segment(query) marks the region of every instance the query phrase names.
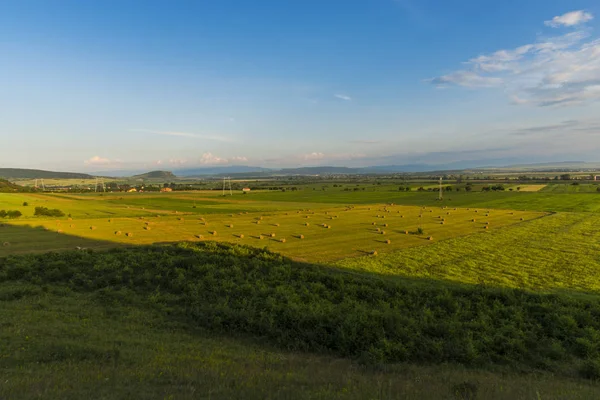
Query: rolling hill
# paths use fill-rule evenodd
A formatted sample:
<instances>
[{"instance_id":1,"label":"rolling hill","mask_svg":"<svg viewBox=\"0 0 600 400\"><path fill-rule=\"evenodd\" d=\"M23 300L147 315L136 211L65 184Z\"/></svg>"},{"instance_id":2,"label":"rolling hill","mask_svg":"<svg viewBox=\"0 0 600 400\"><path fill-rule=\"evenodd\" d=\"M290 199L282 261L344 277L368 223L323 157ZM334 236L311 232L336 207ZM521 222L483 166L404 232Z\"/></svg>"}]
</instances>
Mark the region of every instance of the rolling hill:
<instances>
[{"instance_id":1,"label":"rolling hill","mask_svg":"<svg viewBox=\"0 0 600 400\"><path fill-rule=\"evenodd\" d=\"M176 179L177 177L176 175L169 171L151 171L146 173L132 176L132 178L139 179Z\"/></svg>"},{"instance_id":2,"label":"rolling hill","mask_svg":"<svg viewBox=\"0 0 600 400\"><path fill-rule=\"evenodd\" d=\"M32 169L10 168L0 168L0 177L7 179L37 179L41 178L48 179L90 179L95 177L91 175L82 173L66 172L59 172L42 170Z\"/></svg>"}]
</instances>

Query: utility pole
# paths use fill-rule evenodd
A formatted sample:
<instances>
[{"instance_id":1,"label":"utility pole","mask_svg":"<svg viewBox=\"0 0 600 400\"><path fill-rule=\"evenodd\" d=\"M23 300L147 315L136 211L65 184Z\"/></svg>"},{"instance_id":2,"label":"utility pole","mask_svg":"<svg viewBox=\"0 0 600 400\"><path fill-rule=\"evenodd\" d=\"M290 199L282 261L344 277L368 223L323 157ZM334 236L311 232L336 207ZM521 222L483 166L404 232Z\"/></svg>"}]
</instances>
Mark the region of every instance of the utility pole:
<instances>
[{"instance_id":1,"label":"utility pole","mask_svg":"<svg viewBox=\"0 0 600 400\"><path fill-rule=\"evenodd\" d=\"M444 178L440 177L439 182L439 200L441 201L443 199L443 195L442 180Z\"/></svg>"}]
</instances>

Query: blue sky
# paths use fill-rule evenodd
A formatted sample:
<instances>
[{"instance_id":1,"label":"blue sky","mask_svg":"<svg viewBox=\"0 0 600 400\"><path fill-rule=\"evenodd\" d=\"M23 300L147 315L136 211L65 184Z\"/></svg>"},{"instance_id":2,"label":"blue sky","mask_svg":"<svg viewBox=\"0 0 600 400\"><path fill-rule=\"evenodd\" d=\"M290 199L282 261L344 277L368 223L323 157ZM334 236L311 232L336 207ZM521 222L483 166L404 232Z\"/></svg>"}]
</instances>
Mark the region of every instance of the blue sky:
<instances>
[{"instance_id":1,"label":"blue sky","mask_svg":"<svg viewBox=\"0 0 600 400\"><path fill-rule=\"evenodd\" d=\"M365 165L449 162L463 160L551 161L572 160L600 161L600 3L592 0L462 1L422 0L272 0L152 1L7 0L0 3L0 166L91 171L117 169L170 169L237 164L273 167L307 165Z\"/></svg>"}]
</instances>

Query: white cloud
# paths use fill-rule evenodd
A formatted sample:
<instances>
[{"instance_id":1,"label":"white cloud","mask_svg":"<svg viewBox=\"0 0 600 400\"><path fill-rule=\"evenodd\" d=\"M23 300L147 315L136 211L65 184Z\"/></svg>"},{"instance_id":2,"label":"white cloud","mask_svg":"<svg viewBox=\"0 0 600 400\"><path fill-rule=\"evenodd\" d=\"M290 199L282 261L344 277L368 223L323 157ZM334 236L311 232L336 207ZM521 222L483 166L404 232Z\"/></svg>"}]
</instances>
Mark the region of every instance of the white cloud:
<instances>
[{"instance_id":1,"label":"white cloud","mask_svg":"<svg viewBox=\"0 0 600 400\"><path fill-rule=\"evenodd\" d=\"M539 106L571 105L600 99L600 39L591 38L588 30L577 30L560 36L550 37L512 49L505 49L473 58L465 62L468 68L430 79L427 81L439 87L445 87L453 85L474 88L502 88L512 100L513 104L529 104ZM572 16L564 21L574 21Z\"/></svg>"},{"instance_id":2,"label":"white cloud","mask_svg":"<svg viewBox=\"0 0 600 400\"><path fill-rule=\"evenodd\" d=\"M248 158L247 157L243 157L237 156L239 157L233 157L229 160L232 162L247 162L248 160Z\"/></svg>"},{"instance_id":3,"label":"white cloud","mask_svg":"<svg viewBox=\"0 0 600 400\"><path fill-rule=\"evenodd\" d=\"M320 152L313 152L311 153L302 155L301 158L301 159L306 160L320 160L324 158L325 156L325 154Z\"/></svg>"},{"instance_id":4,"label":"white cloud","mask_svg":"<svg viewBox=\"0 0 600 400\"><path fill-rule=\"evenodd\" d=\"M340 94L334 94L334 98L335 97L342 100L347 101L351 101L352 99L351 97L346 95Z\"/></svg>"},{"instance_id":5,"label":"white cloud","mask_svg":"<svg viewBox=\"0 0 600 400\"><path fill-rule=\"evenodd\" d=\"M225 164L229 162L228 161L227 159L216 156L209 152L203 154L200 160L200 164L207 165Z\"/></svg>"},{"instance_id":6,"label":"white cloud","mask_svg":"<svg viewBox=\"0 0 600 400\"><path fill-rule=\"evenodd\" d=\"M225 136L219 135L212 135L192 133L187 132L169 131L162 131L146 129L129 129L130 132L135 132L148 133L160 135L181 137L196 138L210 140L215 141L228 142L232 142L233 140Z\"/></svg>"},{"instance_id":7,"label":"white cloud","mask_svg":"<svg viewBox=\"0 0 600 400\"><path fill-rule=\"evenodd\" d=\"M113 162L109 159L98 156L94 156L89 159L84 161L84 164L89 165L108 165L112 163Z\"/></svg>"},{"instance_id":8,"label":"white cloud","mask_svg":"<svg viewBox=\"0 0 600 400\"><path fill-rule=\"evenodd\" d=\"M560 16L556 16L551 20L543 22L544 24L551 27L556 28L563 26L573 26L581 24L589 21L593 19L593 15L582 10L575 11L569 12Z\"/></svg>"},{"instance_id":9,"label":"white cloud","mask_svg":"<svg viewBox=\"0 0 600 400\"><path fill-rule=\"evenodd\" d=\"M174 165L183 165L187 163L187 160L183 159L170 159L169 162L169 164Z\"/></svg>"}]
</instances>

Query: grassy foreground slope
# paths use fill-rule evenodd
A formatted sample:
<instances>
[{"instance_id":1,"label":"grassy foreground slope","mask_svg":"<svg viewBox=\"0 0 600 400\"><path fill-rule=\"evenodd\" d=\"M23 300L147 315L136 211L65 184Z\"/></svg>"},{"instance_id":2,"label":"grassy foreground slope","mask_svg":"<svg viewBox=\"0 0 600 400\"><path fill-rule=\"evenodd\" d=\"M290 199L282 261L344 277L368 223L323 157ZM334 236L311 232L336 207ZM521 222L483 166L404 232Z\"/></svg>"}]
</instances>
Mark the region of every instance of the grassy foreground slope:
<instances>
[{"instance_id":1,"label":"grassy foreground slope","mask_svg":"<svg viewBox=\"0 0 600 400\"><path fill-rule=\"evenodd\" d=\"M375 399L422 400L461 399L460 395L475 387L478 399L495 400L539 399L548 400L586 400L600 397L600 385L585 380L560 378L550 374L518 374L471 370L457 365L427 366L394 365L383 368L362 367L348 360L329 356L279 350L254 340L228 335L217 335L205 330L193 329L146 305L115 305L101 300L98 294L73 292L56 283L43 285L43 290L25 283L12 282L0 289L0 344L0 398L15 400L42 399L76 400L85 399L229 399L252 400L275 399L337 399L352 400Z\"/></svg>"},{"instance_id":2,"label":"grassy foreground slope","mask_svg":"<svg viewBox=\"0 0 600 400\"><path fill-rule=\"evenodd\" d=\"M323 352L355 359L367 364L398 362L427 363L457 363L477 367L507 366L515 370L541 370L596 379L600 378L600 296L577 297L539 294L518 290L489 288L473 285L455 285L426 280L413 281L410 285L378 275L350 273L292 261L274 253L253 248L210 243L116 249L106 252L70 252L0 258L0 280L3 300L13 300L42 293L52 287L66 293L92 294L98 303L113 308L136 306L149 307L172 321L192 327L201 327L215 332L251 334L288 350ZM19 353L19 347L13 347L9 354Z\"/></svg>"}]
</instances>

